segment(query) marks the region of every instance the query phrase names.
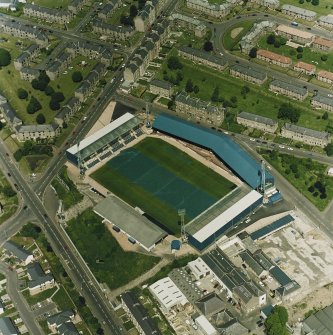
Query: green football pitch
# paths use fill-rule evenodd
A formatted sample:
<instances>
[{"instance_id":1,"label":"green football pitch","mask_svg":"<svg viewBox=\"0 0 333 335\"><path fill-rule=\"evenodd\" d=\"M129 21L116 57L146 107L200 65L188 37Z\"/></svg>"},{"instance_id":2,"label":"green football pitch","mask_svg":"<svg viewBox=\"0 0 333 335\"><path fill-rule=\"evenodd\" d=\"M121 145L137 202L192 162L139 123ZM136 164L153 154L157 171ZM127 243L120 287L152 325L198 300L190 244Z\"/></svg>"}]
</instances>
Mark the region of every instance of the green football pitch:
<instances>
[{"instance_id":1,"label":"green football pitch","mask_svg":"<svg viewBox=\"0 0 333 335\"><path fill-rule=\"evenodd\" d=\"M186 208L186 222L194 218L232 190L235 185L215 172L173 146L162 140L148 137L132 147L123 151L90 176L132 206L141 208L147 215L169 232L176 235L180 235L180 225L178 213L178 209Z\"/></svg>"}]
</instances>

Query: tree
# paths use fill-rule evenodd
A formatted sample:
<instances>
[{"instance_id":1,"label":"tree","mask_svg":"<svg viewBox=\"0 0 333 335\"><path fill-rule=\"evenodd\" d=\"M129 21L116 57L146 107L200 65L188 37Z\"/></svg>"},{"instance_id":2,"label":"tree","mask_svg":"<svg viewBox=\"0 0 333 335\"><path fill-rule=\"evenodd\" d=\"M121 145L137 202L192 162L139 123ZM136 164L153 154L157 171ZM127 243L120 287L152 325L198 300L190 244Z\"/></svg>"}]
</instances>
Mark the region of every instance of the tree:
<instances>
[{"instance_id":1,"label":"tree","mask_svg":"<svg viewBox=\"0 0 333 335\"><path fill-rule=\"evenodd\" d=\"M189 93L193 92L194 89L192 80L190 79L188 79L188 80L185 87L185 91Z\"/></svg>"},{"instance_id":2,"label":"tree","mask_svg":"<svg viewBox=\"0 0 333 335\"><path fill-rule=\"evenodd\" d=\"M44 124L46 121L45 116L41 113L39 113L36 117L36 122L39 124Z\"/></svg>"},{"instance_id":3,"label":"tree","mask_svg":"<svg viewBox=\"0 0 333 335\"><path fill-rule=\"evenodd\" d=\"M25 89L19 88L17 92L17 94L20 100L21 99L26 99L28 97L28 93Z\"/></svg>"},{"instance_id":4,"label":"tree","mask_svg":"<svg viewBox=\"0 0 333 335\"><path fill-rule=\"evenodd\" d=\"M138 12L138 10L136 6L135 5L131 5L130 8L130 17L133 18L137 16Z\"/></svg>"},{"instance_id":5,"label":"tree","mask_svg":"<svg viewBox=\"0 0 333 335\"><path fill-rule=\"evenodd\" d=\"M170 56L167 61L167 65L169 69L173 70L182 69L183 66L179 60L180 59L176 56Z\"/></svg>"},{"instance_id":6,"label":"tree","mask_svg":"<svg viewBox=\"0 0 333 335\"><path fill-rule=\"evenodd\" d=\"M206 41L203 46L203 49L208 52L213 51L213 45L211 41Z\"/></svg>"},{"instance_id":7,"label":"tree","mask_svg":"<svg viewBox=\"0 0 333 335\"><path fill-rule=\"evenodd\" d=\"M267 44L273 45L274 44L276 39L274 34L272 33L273 34L268 35L267 40L266 39Z\"/></svg>"},{"instance_id":8,"label":"tree","mask_svg":"<svg viewBox=\"0 0 333 335\"><path fill-rule=\"evenodd\" d=\"M76 83L81 82L83 79L82 73L79 71L75 71L74 73L73 71L72 77L72 81Z\"/></svg>"},{"instance_id":9,"label":"tree","mask_svg":"<svg viewBox=\"0 0 333 335\"><path fill-rule=\"evenodd\" d=\"M27 107L27 111L29 114L33 114L41 109L42 107L39 101L33 96L31 96L29 103Z\"/></svg>"},{"instance_id":10,"label":"tree","mask_svg":"<svg viewBox=\"0 0 333 335\"><path fill-rule=\"evenodd\" d=\"M275 40L274 45L275 48L280 48L281 45L280 40Z\"/></svg>"},{"instance_id":11,"label":"tree","mask_svg":"<svg viewBox=\"0 0 333 335\"><path fill-rule=\"evenodd\" d=\"M331 143L330 143L325 147L324 151L325 149L325 151L328 156L333 156L333 144Z\"/></svg>"},{"instance_id":12,"label":"tree","mask_svg":"<svg viewBox=\"0 0 333 335\"><path fill-rule=\"evenodd\" d=\"M284 103L280 106L278 113L278 118L281 119L289 120L293 123L297 123L300 116L300 111L290 104Z\"/></svg>"},{"instance_id":13,"label":"tree","mask_svg":"<svg viewBox=\"0 0 333 335\"><path fill-rule=\"evenodd\" d=\"M50 109L54 111L59 110L60 108L60 104L59 102L52 99L51 100L49 104Z\"/></svg>"},{"instance_id":14,"label":"tree","mask_svg":"<svg viewBox=\"0 0 333 335\"><path fill-rule=\"evenodd\" d=\"M51 86L47 85L49 86L46 86L45 91L44 91L47 96L52 96L53 92L54 94L54 90Z\"/></svg>"},{"instance_id":15,"label":"tree","mask_svg":"<svg viewBox=\"0 0 333 335\"><path fill-rule=\"evenodd\" d=\"M211 97L211 101L216 102L218 102L219 98L219 87L217 86L215 86L214 90Z\"/></svg>"},{"instance_id":16,"label":"tree","mask_svg":"<svg viewBox=\"0 0 333 335\"><path fill-rule=\"evenodd\" d=\"M248 94L250 92L250 88L249 87L245 85L246 86L243 86L241 90L241 94L244 95Z\"/></svg>"},{"instance_id":17,"label":"tree","mask_svg":"<svg viewBox=\"0 0 333 335\"><path fill-rule=\"evenodd\" d=\"M138 0L138 8L141 9L143 8L146 2L146 0Z\"/></svg>"},{"instance_id":18,"label":"tree","mask_svg":"<svg viewBox=\"0 0 333 335\"><path fill-rule=\"evenodd\" d=\"M299 0L300 5L301 4L304 4L304 0Z\"/></svg>"},{"instance_id":19,"label":"tree","mask_svg":"<svg viewBox=\"0 0 333 335\"><path fill-rule=\"evenodd\" d=\"M286 324L288 320L288 314L286 309L282 306L275 306L272 312L268 317L265 322L266 330L268 335L285 335L289 334L287 329Z\"/></svg>"},{"instance_id":20,"label":"tree","mask_svg":"<svg viewBox=\"0 0 333 335\"><path fill-rule=\"evenodd\" d=\"M328 113L329 112L324 112L322 116L323 121L324 120L327 120L329 116Z\"/></svg>"},{"instance_id":21,"label":"tree","mask_svg":"<svg viewBox=\"0 0 333 335\"><path fill-rule=\"evenodd\" d=\"M41 228L35 224L29 223L25 225L21 228L20 235L24 236L25 237L30 237L34 239L36 239L38 238L40 233L41 233Z\"/></svg>"},{"instance_id":22,"label":"tree","mask_svg":"<svg viewBox=\"0 0 333 335\"><path fill-rule=\"evenodd\" d=\"M194 85L193 90L193 91L196 95L199 91L199 87L196 85Z\"/></svg>"},{"instance_id":23,"label":"tree","mask_svg":"<svg viewBox=\"0 0 333 335\"><path fill-rule=\"evenodd\" d=\"M11 56L10 54L6 49L0 48L0 64L1 68L3 66L8 66L10 64L11 60Z\"/></svg>"},{"instance_id":24,"label":"tree","mask_svg":"<svg viewBox=\"0 0 333 335\"><path fill-rule=\"evenodd\" d=\"M322 55L321 58L322 61L327 61L328 57L327 55Z\"/></svg>"},{"instance_id":25,"label":"tree","mask_svg":"<svg viewBox=\"0 0 333 335\"><path fill-rule=\"evenodd\" d=\"M298 53L296 57L297 59L301 59L303 56L303 54L302 53Z\"/></svg>"},{"instance_id":26,"label":"tree","mask_svg":"<svg viewBox=\"0 0 333 335\"><path fill-rule=\"evenodd\" d=\"M257 56L257 47L256 49L255 47L251 49L249 53L249 57L252 58L256 58Z\"/></svg>"},{"instance_id":27,"label":"tree","mask_svg":"<svg viewBox=\"0 0 333 335\"><path fill-rule=\"evenodd\" d=\"M313 0L311 1L312 5L317 6L319 5L319 0Z\"/></svg>"},{"instance_id":28,"label":"tree","mask_svg":"<svg viewBox=\"0 0 333 335\"><path fill-rule=\"evenodd\" d=\"M299 48L298 46L296 50L298 53L302 53L303 51L303 47L299 46Z\"/></svg>"},{"instance_id":29,"label":"tree","mask_svg":"<svg viewBox=\"0 0 333 335\"><path fill-rule=\"evenodd\" d=\"M52 100L54 101L61 102L65 100L64 94L61 92L54 92L51 97Z\"/></svg>"}]
</instances>

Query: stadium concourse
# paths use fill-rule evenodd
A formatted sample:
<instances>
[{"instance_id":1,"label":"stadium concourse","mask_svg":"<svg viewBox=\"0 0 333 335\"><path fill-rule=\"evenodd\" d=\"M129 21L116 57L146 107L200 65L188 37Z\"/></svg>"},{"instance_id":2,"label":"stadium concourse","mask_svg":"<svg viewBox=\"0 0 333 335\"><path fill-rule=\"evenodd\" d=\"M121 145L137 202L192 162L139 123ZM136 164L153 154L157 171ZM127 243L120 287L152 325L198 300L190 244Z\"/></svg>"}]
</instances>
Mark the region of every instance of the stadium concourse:
<instances>
[{"instance_id":1,"label":"stadium concourse","mask_svg":"<svg viewBox=\"0 0 333 335\"><path fill-rule=\"evenodd\" d=\"M261 164L254 159L234 141L230 137L166 114L162 114L157 116L153 124L155 130L206 149L213 151L216 156L241 179L247 184L239 187L228 194L193 220L186 224L186 231L189 243L199 250L203 250L214 242L223 234L243 220L252 212L262 204L264 195L258 191L263 183L265 184L265 197L277 199L281 197L274 185L274 177L270 174L265 172L265 181L262 180Z\"/></svg>"}]
</instances>

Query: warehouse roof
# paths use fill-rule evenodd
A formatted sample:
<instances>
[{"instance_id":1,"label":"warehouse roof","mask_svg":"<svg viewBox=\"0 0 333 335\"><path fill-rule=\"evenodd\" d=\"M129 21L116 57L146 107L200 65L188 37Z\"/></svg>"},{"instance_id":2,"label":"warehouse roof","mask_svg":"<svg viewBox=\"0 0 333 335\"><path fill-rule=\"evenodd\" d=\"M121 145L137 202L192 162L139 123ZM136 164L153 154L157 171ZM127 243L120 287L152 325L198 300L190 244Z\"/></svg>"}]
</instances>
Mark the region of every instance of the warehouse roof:
<instances>
[{"instance_id":1,"label":"warehouse roof","mask_svg":"<svg viewBox=\"0 0 333 335\"><path fill-rule=\"evenodd\" d=\"M313 333L317 335L333 335L333 305L329 305L323 309L313 314L303 321L303 328L306 332L307 333Z\"/></svg>"},{"instance_id":2,"label":"warehouse roof","mask_svg":"<svg viewBox=\"0 0 333 335\"><path fill-rule=\"evenodd\" d=\"M272 119L258 115L246 112L240 112L237 117L253 121L267 125L269 125L273 126L278 124L278 122Z\"/></svg>"},{"instance_id":3,"label":"warehouse roof","mask_svg":"<svg viewBox=\"0 0 333 335\"><path fill-rule=\"evenodd\" d=\"M231 138L227 136L178 118L164 114L160 114L155 120L153 127L156 129L167 133L203 147L211 149L215 154L239 176L253 188L257 188L260 183L261 168L260 164L235 142ZM274 182L274 180L270 173L266 173L266 180L270 182Z\"/></svg>"},{"instance_id":4,"label":"warehouse roof","mask_svg":"<svg viewBox=\"0 0 333 335\"><path fill-rule=\"evenodd\" d=\"M136 240L141 244L148 249L167 235L163 230L143 216L137 211L118 198L113 196L110 196L101 201L94 207L94 211L108 221L118 227Z\"/></svg>"},{"instance_id":5,"label":"warehouse roof","mask_svg":"<svg viewBox=\"0 0 333 335\"><path fill-rule=\"evenodd\" d=\"M281 218L266 226L265 226L254 232L250 235L253 240L256 240L261 239L267 236L268 235L273 233L291 223L295 220L294 217L289 214Z\"/></svg>"},{"instance_id":6,"label":"warehouse roof","mask_svg":"<svg viewBox=\"0 0 333 335\"><path fill-rule=\"evenodd\" d=\"M284 126L285 129L295 133L299 133L304 135L319 139L328 139L330 136L330 134L326 132L322 132L307 128L298 126L293 124L287 123Z\"/></svg>"},{"instance_id":7,"label":"warehouse roof","mask_svg":"<svg viewBox=\"0 0 333 335\"><path fill-rule=\"evenodd\" d=\"M126 113L117 119L88 137L68 149L67 152L76 155L80 150L81 158L84 159L90 155L119 137L127 132L134 127L141 123L141 121L130 113Z\"/></svg>"}]
</instances>

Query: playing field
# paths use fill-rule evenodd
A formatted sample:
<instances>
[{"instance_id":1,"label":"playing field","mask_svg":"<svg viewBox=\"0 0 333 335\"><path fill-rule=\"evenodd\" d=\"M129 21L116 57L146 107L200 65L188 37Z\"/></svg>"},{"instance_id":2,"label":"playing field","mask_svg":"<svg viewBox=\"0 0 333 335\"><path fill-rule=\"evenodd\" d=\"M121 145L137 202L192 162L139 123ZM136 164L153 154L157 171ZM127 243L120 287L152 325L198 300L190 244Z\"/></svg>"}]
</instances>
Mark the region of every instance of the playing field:
<instances>
[{"instance_id":1,"label":"playing field","mask_svg":"<svg viewBox=\"0 0 333 335\"><path fill-rule=\"evenodd\" d=\"M236 186L232 183L178 149L162 140L153 138L146 138L135 146L125 150L92 174L91 177L132 206L137 206L161 224L168 232L179 235L180 231L178 209L186 208L186 222L192 219L212 205Z\"/></svg>"}]
</instances>

